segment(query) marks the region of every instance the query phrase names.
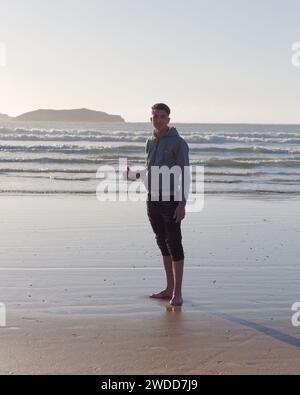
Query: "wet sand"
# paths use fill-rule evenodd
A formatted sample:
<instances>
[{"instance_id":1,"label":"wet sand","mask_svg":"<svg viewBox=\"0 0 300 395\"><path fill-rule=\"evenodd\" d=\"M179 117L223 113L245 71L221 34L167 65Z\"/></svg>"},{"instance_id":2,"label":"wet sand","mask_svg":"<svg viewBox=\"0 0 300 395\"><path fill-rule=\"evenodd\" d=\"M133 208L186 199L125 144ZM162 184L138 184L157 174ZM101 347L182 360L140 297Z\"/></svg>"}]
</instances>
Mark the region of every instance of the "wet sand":
<instances>
[{"instance_id":1,"label":"wet sand","mask_svg":"<svg viewBox=\"0 0 300 395\"><path fill-rule=\"evenodd\" d=\"M299 301L299 201L291 197L256 197L206 196L203 212L188 213L182 225L186 257L183 292L184 304L181 308L172 308L168 302L150 299L148 295L164 286L164 274L160 256L145 212L145 203L100 203L92 196L0 196L0 302L5 303L7 327L0 327L0 373L83 373L94 374L115 373L204 374L257 373L300 373L300 328L292 325L292 303Z\"/></svg>"}]
</instances>

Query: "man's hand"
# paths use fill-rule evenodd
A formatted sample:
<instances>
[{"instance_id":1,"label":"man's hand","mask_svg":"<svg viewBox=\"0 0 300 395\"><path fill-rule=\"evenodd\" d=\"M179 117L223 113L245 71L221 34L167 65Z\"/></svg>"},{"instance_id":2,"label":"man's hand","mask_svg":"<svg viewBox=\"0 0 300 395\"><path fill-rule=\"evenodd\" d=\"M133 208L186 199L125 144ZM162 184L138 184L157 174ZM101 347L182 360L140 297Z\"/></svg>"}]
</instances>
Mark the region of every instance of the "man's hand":
<instances>
[{"instance_id":1,"label":"man's hand","mask_svg":"<svg viewBox=\"0 0 300 395\"><path fill-rule=\"evenodd\" d=\"M124 180L128 180L133 181L140 179L142 179L144 176L145 178L146 173L144 170L140 170L136 171L132 170L127 166L127 170L123 171L122 176Z\"/></svg>"},{"instance_id":2,"label":"man's hand","mask_svg":"<svg viewBox=\"0 0 300 395\"><path fill-rule=\"evenodd\" d=\"M122 177L124 180L128 180L128 174L130 170L128 166L127 165L127 170L123 171L122 176Z\"/></svg>"},{"instance_id":3,"label":"man's hand","mask_svg":"<svg viewBox=\"0 0 300 395\"><path fill-rule=\"evenodd\" d=\"M174 213L173 218L175 218L175 223L177 223L181 221L185 216L185 202L179 202L178 206L176 208Z\"/></svg>"}]
</instances>

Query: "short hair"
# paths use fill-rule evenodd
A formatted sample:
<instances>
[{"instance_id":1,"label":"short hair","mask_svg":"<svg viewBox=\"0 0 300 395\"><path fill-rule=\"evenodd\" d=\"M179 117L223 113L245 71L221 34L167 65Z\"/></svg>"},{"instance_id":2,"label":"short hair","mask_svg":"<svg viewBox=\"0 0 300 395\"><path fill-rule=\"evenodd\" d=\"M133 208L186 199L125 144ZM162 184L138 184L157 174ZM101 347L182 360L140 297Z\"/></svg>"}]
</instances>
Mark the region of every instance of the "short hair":
<instances>
[{"instance_id":1,"label":"short hair","mask_svg":"<svg viewBox=\"0 0 300 395\"><path fill-rule=\"evenodd\" d=\"M169 107L166 104L162 103L157 103L153 105L151 109L152 110L152 114L155 110L161 110L165 111L168 115L169 116L171 111Z\"/></svg>"}]
</instances>

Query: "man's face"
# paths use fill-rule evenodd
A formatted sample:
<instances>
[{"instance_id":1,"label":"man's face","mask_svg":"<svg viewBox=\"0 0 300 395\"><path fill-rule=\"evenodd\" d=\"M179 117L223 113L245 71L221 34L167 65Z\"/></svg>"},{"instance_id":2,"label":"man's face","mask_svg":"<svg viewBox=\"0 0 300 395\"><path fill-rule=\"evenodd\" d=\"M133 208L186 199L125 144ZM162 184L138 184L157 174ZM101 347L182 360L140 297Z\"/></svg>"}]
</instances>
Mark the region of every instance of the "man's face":
<instances>
[{"instance_id":1,"label":"man's face","mask_svg":"<svg viewBox=\"0 0 300 395\"><path fill-rule=\"evenodd\" d=\"M154 110L152 117L151 116L150 120L154 127L157 131L161 131L165 130L170 120L170 119L167 113L163 110Z\"/></svg>"}]
</instances>

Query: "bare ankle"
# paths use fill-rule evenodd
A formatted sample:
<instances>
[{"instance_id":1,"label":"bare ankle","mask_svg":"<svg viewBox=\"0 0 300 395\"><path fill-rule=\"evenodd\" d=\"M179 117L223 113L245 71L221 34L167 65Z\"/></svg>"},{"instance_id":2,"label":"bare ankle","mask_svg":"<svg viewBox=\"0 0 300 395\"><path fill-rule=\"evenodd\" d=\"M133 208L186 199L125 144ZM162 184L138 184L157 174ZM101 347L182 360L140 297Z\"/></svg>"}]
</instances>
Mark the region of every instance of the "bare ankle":
<instances>
[{"instance_id":1,"label":"bare ankle","mask_svg":"<svg viewBox=\"0 0 300 395\"><path fill-rule=\"evenodd\" d=\"M172 285L167 285L166 287L166 291L168 291L172 294L173 294L174 288L174 286Z\"/></svg>"},{"instance_id":2,"label":"bare ankle","mask_svg":"<svg viewBox=\"0 0 300 395\"><path fill-rule=\"evenodd\" d=\"M182 292L180 291L174 291L173 293L173 297L182 297Z\"/></svg>"}]
</instances>

